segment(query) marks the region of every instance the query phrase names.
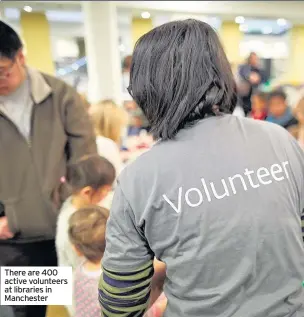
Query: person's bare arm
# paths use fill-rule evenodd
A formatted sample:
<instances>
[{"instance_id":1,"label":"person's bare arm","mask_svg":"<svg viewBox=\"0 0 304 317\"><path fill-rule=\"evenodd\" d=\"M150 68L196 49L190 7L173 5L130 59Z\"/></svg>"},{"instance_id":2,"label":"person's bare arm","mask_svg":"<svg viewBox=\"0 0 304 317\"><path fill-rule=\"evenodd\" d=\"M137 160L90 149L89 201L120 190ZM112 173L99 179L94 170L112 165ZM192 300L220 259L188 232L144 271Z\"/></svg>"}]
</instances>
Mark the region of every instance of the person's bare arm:
<instances>
[{"instance_id":1,"label":"person's bare arm","mask_svg":"<svg viewBox=\"0 0 304 317\"><path fill-rule=\"evenodd\" d=\"M156 259L154 259L154 274L152 280L151 287L150 302L150 306L152 306L161 294L163 290L163 286L166 276L166 264Z\"/></svg>"},{"instance_id":2,"label":"person's bare arm","mask_svg":"<svg viewBox=\"0 0 304 317\"><path fill-rule=\"evenodd\" d=\"M13 238L13 234L10 230L8 224L8 220L6 216L0 218L0 240L4 240L8 239Z\"/></svg>"}]
</instances>

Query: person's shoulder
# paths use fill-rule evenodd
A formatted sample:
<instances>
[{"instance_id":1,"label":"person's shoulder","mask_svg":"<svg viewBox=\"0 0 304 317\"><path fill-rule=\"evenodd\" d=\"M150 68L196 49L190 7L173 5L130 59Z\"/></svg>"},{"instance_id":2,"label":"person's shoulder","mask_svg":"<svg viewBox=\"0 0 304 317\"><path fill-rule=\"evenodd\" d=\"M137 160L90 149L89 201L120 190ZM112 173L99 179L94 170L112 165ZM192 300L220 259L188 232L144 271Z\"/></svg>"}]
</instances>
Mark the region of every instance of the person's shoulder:
<instances>
[{"instance_id":1,"label":"person's shoulder","mask_svg":"<svg viewBox=\"0 0 304 317\"><path fill-rule=\"evenodd\" d=\"M238 125L238 122L246 127L246 128L255 129L258 131L263 131L267 132L272 131L276 131L286 133L285 129L280 126L280 125L270 122L266 120L256 120L250 117L240 117L232 116L236 119L234 119Z\"/></svg>"},{"instance_id":2,"label":"person's shoulder","mask_svg":"<svg viewBox=\"0 0 304 317\"><path fill-rule=\"evenodd\" d=\"M250 134L252 138L258 137L261 143L270 143L278 148L284 149L288 148L295 143L295 139L290 133L290 132L283 127L275 123L261 120L256 120L249 118L241 118L243 122L245 131L246 131Z\"/></svg>"},{"instance_id":3,"label":"person's shoulder","mask_svg":"<svg viewBox=\"0 0 304 317\"><path fill-rule=\"evenodd\" d=\"M73 97L77 96L80 100L80 95L78 95L77 91L70 85L61 79L51 75L41 72L40 72L42 76L45 81L50 87L52 91L53 94L57 94L63 97L68 96Z\"/></svg>"}]
</instances>

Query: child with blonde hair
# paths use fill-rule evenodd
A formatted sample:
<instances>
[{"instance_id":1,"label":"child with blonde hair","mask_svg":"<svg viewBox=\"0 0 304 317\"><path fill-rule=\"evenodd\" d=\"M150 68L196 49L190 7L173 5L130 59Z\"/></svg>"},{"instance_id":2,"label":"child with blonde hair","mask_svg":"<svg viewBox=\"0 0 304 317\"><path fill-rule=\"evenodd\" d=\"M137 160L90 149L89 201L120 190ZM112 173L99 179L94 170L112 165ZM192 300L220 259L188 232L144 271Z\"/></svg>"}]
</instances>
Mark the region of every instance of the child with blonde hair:
<instances>
[{"instance_id":1,"label":"child with blonde hair","mask_svg":"<svg viewBox=\"0 0 304 317\"><path fill-rule=\"evenodd\" d=\"M122 160L120 154L120 147L123 133L128 123L128 115L126 111L121 107L115 104L113 100L104 100L94 105L93 104L90 110L90 113L92 117L97 137L96 138L97 147L99 155L103 156L111 162L115 168L117 176L119 174L122 168Z\"/></svg>"},{"instance_id":2,"label":"child with blonde hair","mask_svg":"<svg viewBox=\"0 0 304 317\"><path fill-rule=\"evenodd\" d=\"M101 309L98 300L98 288L99 278L101 274L101 262L105 248L105 233L107 220L109 216L109 211L104 208L96 206L89 206L78 210L69 218L69 228L68 232L70 241L77 256L84 258L75 271L74 278L74 289L73 293L74 297L74 317L99 317L101 314Z\"/></svg>"}]
</instances>

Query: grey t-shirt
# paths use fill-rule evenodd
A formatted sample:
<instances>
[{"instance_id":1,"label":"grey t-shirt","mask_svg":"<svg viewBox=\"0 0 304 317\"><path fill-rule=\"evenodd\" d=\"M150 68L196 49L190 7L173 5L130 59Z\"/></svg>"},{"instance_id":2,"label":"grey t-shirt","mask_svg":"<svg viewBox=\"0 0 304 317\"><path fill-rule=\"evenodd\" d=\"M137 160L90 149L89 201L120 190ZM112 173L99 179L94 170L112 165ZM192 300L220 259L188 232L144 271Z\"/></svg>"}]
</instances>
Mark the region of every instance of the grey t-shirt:
<instances>
[{"instance_id":1,"label":"grey t-shirt","mask_svg":"<svg viewBox=\"0 0 304 317\"><path fill-rule=\"evenodd\" d=\"M304 205L304 155L294 139L282 128L273 124L228 115L204 119L191 128L180 131L175 140L160 142L123 171L115 194L107 229L107 245L103 263L104 267L123 272L131 271L143 265L154 256L167 264L167 278L165 284L165 293L168 299L165 317L304 317L304 291L301 286L304 275L304 251L301 230L301 215Z\"/></svg>"}]
</instances>

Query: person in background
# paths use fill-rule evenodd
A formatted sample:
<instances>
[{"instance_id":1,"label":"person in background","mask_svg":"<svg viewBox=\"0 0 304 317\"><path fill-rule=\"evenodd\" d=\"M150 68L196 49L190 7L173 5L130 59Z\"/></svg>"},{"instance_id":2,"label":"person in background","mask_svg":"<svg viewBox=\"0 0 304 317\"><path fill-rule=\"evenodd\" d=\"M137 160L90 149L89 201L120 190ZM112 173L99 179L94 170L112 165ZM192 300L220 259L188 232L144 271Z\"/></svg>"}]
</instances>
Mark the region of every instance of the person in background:
<instances>
[{"instance_id":1,"label":"person in background","mask_svg":"<svg viewBox=\"0 0 304 317\"><path fill-rule=\"evenodd\" d=\"M252 96L252 109L249 115L249 117L250 117L256 120L265 120L267 116L267 94L263 92L255 92Z\"/></svg>"},{"instance_id":2,"label":"person in background","mask_svg":"<svg viewBox=\"0 0 304 317\"><path fill-rule=\"evenodd\" d=\"M73 88L55 77L48 75L27 66L20 37L10 26L0 20L0 136L0 206L2 210L0 220L0 266L57 266L56 252L54 240L59 206L55 202L54 198L60 183L60 178L65 175L66 165L70 162L74 162L86 154L96 154L97 150L93 128L80 96ZM46 306L14 306L13 308L17 317L45 317Z\"/></svg>"},{"instance_id":3,"label":"person in background","mask_svg":"<svg viewBox=\"0 0 304 317\"><path fill-rule=\"evenodd\" d=\"M302 149L304 149L304 97L303 99L302 97L296 106L293 111L293 113L298 122L298 124L293 125L288 128L288 130L298 141Z\"/></svg>"},{"instance_id":4,"label":"person in background","mask_svg":"<svg viewBox=\"0 0 304 317\"><path fill-rule=\"evenodd\" d=\"M130 119L128 129L128 136L139 136L141 131L144 130L148 132L149 130L149 125L146 118L143 113L141 109L132 101L134 108L128 109L129 117Z\"/></svg>"},{"instance_id":5,"label":"person in background","mask_svg":"<svg viewBox=\"0 0 304 317\"><path fill-rule=\"evenodd\" d=\"M122 138L123 132L127 126L128 120L128 116L124 109L118 106L111 100L104 100L92 106L90 113L92 117L95 129L98 154L106 158L112 163L115 168L117 177L122 169L122 159L120 153L120 149Z\"/></svg>"},{"instance_id":6,"label":"person in background","mask_svg":"<svg viewBox=\"0 0 304 317\"><path fill-rule=\"evenodd\" d=\"M132 61L132 57L133 56L129 55L124 58L122 67L123 81L123 92L126 93L127 93L127 88L129 85L130 70Z\"/></svg>"},{"instance_id":7,"label":"person in background","mask_svg":"<svg viewBox=\"0 0 304 317\"><path fill-rule=\"evenodd\" d=\"M130 75L130 92L147 117L151 125L151 132L157 142L151 149L125 168L118 179L106 232L106 248L102 262L102 272L99 295L103 316L142 316L148 306L154 257L166 264L166 275L164 291L168 301L164 316L192 317L245 316L304 316L304 290L302 286L304 267L304 251L301 230L301 217L304 206L304 153L290 134L277 125L258 120L252 120L231 115L237 100L236 87L229 63L216 32L210 25L201 21L190 19L167 23L155 28L141 37L135 46Z\"/></svg>"},{"instance_id":8,"label":"person in background","mask_svg":"<svg viewBox=\"0 0 304 317\"><path fill-rule=\"evenodd\" d=\"M255 52L251 52L249 56L246 63L239 67L239 71L237 75L239 79L239 90L241 94L240 101L244 109L245 115L247 115L251 110L251 97L253 93L258 87L261 84L266 82L267 80L265 73L261 68L259 64L259 60L258 56Z\"/></svg>"},{"instance_id":9,"label":"person in background","mask_svg":"<svg viewBox=\"0 0 304 317\"><path fill-rule=\"evenodd\" d=\"M77 209L92 205L103 204L112 188L112 185L115 179L115 170L112 164L106 159L98 155L95 155L82 158L78 161L68 166L67 173L67 180L63 182L63 186L69 187L71 195L64 203L59 214L57 225L56 242L56 247L59 266L71 266L74 270L79 263L79 258L73 249L68 236L69 219ZM71 317L74 313L73 306L66 306L66 307Z\"/></svg>"},{"instance_id":10,"label":"person in background","mask_svg":"<svg viewBox=\"0 0 304 317\"><path fill-rule=\"evenodd\" d=\"M286 94L281 90L275 90L270 93L268 99L268 115L266 119L266 121L274 123L279 125L286 129L287 129L293 125L297 124L297 121L292 112L291 108L288 106L287 101Z\"/></svg>"},{"instance_id":11,"label":"person in background","mask_svg":"<svg viewBox=\"0 0 304 317\"><path fill-rule=\"evenodd\" d=\"M101 274L101 262L105 248L105 233L107 220L109 216L109 210L96 206L89 206L80 209L73 213L69 220L68 233L70 242L77 257L82 258L82 262L77 267L74 274L74 285L73 289L74 305L74 312L73 317L100 317L101 313L101 309L98 300L98 292L97 292L100 274Z\"/></svg>"},{"instance_id":12,"label":"person in background","mask_svg":"<svg viewBox=\"0 0 304 317\"><path fill-rule=\"evenodd\" d=\"M72 266L74 269L78 263L78 259L72 249L71 243L68 238L68 222L71 215L78 209L90 205L97 205L104 199L112 189L112 185L115 179L115 170L112 164L106 159L98 155L85 157L74 163L69 165L67 171L67 177L66 181L63 185L71 187L71 196L66 200L61 209L58 217L56 239L56 246L58 257L58 262L59 266Z\"/></svg>"}]
</instances>

